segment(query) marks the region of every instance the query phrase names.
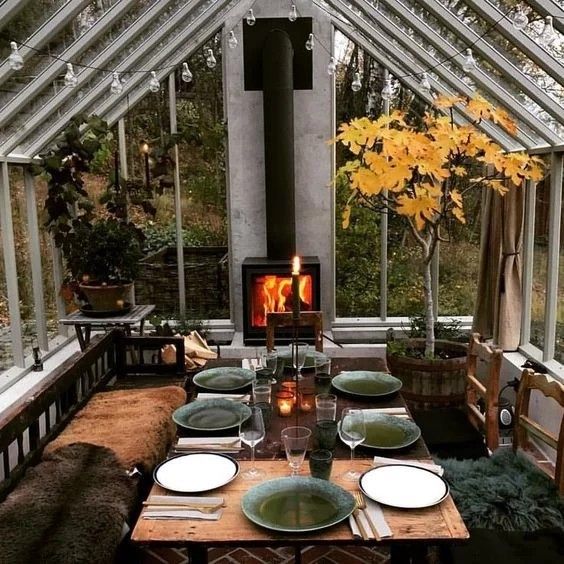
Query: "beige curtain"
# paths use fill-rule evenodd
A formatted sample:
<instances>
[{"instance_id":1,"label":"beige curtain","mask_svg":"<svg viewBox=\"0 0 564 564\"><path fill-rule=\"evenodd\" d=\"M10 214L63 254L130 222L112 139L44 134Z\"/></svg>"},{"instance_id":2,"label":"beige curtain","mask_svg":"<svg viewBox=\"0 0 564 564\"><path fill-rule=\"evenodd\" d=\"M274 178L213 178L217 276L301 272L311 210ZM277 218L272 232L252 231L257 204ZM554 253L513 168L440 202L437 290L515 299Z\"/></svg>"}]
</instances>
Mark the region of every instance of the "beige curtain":
<instances>
[{"instance_id":1,"label":"beige curtain","mask_svg":"<svg viewBox=\"0 0 564 564\"><path fill-rule=\"evenodd\" d=\"M521 284L522 262L521 254L522 246L524 207L524 189L511 184L507 194L503 197L491 190L486 190L483 212L477 299L474 315L474 329L487 338L493 338L495 343L505 350L514 350L519 346L522 303L522 291Z\"/></svg>"}]
</instances>

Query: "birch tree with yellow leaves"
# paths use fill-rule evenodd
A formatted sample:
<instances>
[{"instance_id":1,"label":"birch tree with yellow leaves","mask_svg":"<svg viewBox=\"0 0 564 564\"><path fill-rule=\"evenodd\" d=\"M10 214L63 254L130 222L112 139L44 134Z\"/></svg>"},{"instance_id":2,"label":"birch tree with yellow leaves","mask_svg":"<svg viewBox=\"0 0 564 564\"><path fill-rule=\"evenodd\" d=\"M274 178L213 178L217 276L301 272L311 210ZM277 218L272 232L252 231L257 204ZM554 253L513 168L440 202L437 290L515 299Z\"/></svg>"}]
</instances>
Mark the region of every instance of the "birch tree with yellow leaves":
<instances>
[{"instance_id":1,"label":"birch tree with yellow leaves","mask_svg":"<svg viewBox=\"0 0 564 564\"><path fill-rule=\"evenodd\" d=\"M425 113L422 128L409 124L405 112L397 111L374 120L364 117L355 119L341 125L334 141L347 147L355 157L337 170L337 176L346 175L351 192L343 212L343 227L347 228L352 207L359 205L378 212L396 213L404 218L415 240L423 250L420 270L423 280L426 331L425 356L433 359L435 346L433 297L431 279L431 263L438 241L448 241L448 223L452 220L465 223L464 199L469 191L487 187L502 195L527 180L539 181L543 176L543 165L541 160L524 152L507 152L478 127L480 122L491 121L511 133L516 132L516 124L504 110L496 108L478 94L470 99L458 97L437 97L432 109ZM455 105L464 108L473 121L463 125L455 124L453 117Z\"/></svg>"}]
</instances>

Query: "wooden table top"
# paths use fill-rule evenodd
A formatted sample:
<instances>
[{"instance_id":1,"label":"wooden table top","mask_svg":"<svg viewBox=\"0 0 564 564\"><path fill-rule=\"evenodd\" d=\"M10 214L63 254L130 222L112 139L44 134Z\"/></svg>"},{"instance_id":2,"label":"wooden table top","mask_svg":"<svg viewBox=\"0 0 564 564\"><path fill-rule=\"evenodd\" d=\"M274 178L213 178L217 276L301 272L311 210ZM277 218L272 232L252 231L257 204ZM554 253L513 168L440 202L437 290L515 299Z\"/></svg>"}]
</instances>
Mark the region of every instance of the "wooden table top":
<instances>
[{"instance_id":1,"label":"wooden table top","mask_svg":"<svg viewBox=\"0 0 564 564\"><path fill-rule=\"evenodd\" d=\"M133 542L144 544L188 545L193 543L215 545L279 545L377 543L384 544L409 541L424 541L435 542L468 539L468 532L450 496L438 505L429 508L407 511L383 506L385 516L394 537L378 541L362 541L353 537L347 520L326 529L304 534L279 533L255 525L244 516L241 509L241 497L255 484L238 477L232 482L214 491L211 495L224 497L226 505L220 521L192 520L147 520L140 517L131 536ZM285 460L262 460L255 463L266 472L270 479L289 475L289 466ZM344 481L340 477L350 466L350 460L335 460L331 480L350 492L359 491L356 483ZM355 460L354 468L363 472L371 467L371 460ZM168 495L167 491L155 484L150 495ZM250 461L241 461L242 472L250 465ZM307 463L305 463L300 474L307 475Z\"/></svg>"},{"instance_id":2,"label":"wooden table top","mask_svg":"<svg viewBox=\"0 0 564 564\"><path fill-rule=\"evenodd\" d=\"M147 305L136 305L128 312L121 315L112 315L105 317L94 317L88 316L78 310L59 320L63 325L87 325L96 326L136 324L142 321L153 312L156 306L152 304Z\"/></svg>"},{"instance_id":3,"label":"wooden table top","mask_svg":"<svg viewBox=\"0 0 564 564\"><path fill-rule=\"evenodd\" d=\"M236 478L233 482L206 495L223 496L227 505L219 522L190 520L149 520L139 519L132 534L132 540L138 543L180 545L194 544L207 545L291 545L310 544L392 543L406 541L450 541L468 538L468 532L450 496L437 506L420 510L402 510L385 507L384 512L394 536L382 541L364 541L353 538L347 521L327 529L302 535L278 533L260 527L250 522L243 514L240 507L241 496L255 483ZM267 433L266 444L257 446L257 462L271 478L289 475L289 468L282 448L263 448L280 440L280 432L282 428L295 424L295 417L282 418L273 413L271 430ZM420 439L408 448L391 452L359 447L355 450L355 468L363 472L371 467L373 455L390 456L394 458L428 460L430 456L424 441ZM351 396L346 397L338 393L338 414L346 405L367 408L406 406L400 394L365 401ZM337 358L333 360L332 373L336 374L344 370L386 370L383 359L367 358ZM338 441L331 480L352 492L358 489L358 485L340 480L339 476L350 467L350 449ZM315 423L315 413L299 413L299 424L312 428ZM249 450L245 447L241 454L234 456L240 460L242 472L247 467ZM240 365L240 361L227 361L219 359L207 366ZM155 484L149 495L168 495L167 491ZM313 385L313 376L305 371L302 386ZM302 468L302 474L307 476L307 461ZM194 396L195 390L189 386L190 397ZM182 431L183 437L190 434Z\"/></svg>"}]
</instances>

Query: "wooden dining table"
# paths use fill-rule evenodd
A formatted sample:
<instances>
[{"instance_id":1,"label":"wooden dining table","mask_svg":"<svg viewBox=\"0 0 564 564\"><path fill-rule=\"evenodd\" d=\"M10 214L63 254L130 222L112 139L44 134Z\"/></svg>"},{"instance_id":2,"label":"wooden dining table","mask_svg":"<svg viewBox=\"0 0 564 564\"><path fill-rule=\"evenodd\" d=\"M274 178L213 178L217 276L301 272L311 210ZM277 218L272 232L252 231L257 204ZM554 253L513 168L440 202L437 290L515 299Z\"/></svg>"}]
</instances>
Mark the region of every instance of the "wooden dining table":
<instances>
[{"instance_id":1,"label":"wooden dining table","mask_svg":"<svg viewBox=\"0 0 564 564\"><path fill-rule=\"evenodd\" d=\"M224 486L213 491L212 495L224 497L226 505L219 521L199 520L151 520L139 518L130 537L135 544L154 547L169 546L189 548L195 562L205 564L207 560L207 549L213 547L240 546L294 546L296 550L296 563L300 561L300 548L312 545L386 545L391 548L392 562L411 562L412 555L420 552L425 546L449 542L460 542L468 538L468 531L450 495L439 504L428 508L406 510L384 507L384 515L393 533L392 537L379 540L364 540L353 537L348 521L320 530L303 534L291 533L280 533L260 527L246 518L241 509L241 498L254 483L237 478ZM257 466L264 470L269 479L288 476L290 470L280 443L280 433L283 428L297 423L313 429L316 421L315 410L288 417L279 417L274 408L271 424L262 447L257 448ZM362 472L372 468L374 455L389 456L397 459L429 461L430 455L423 441L420 437L415 443L405 448L392 451L356 447L353 468ZM366 399L337 392L339 413L345 407L373 408L406 407L400 392L379 398ZM331 481L352 492L358 491L358 483L343 481L340 477L351 466L349 448L339 441L335 450ZM333 358L332 374L347 370L383 370L386 366L381 358ZM249 466L249 448L233 456L238 459L243 471ZM313 375L306 370L299 386L314 386ZM150 491L151 495L173 495L155 483ZM240 365L240 361L227 361L219 359L209 366ZM188 396L193 399L197 391L188 381ZM309 475L305 463L300 474ZM180 435L191 435L185 430L181 430ZM230 433L220 432L224 436ZM231 434L236 435L236 428Z\"/></svg>"}]
</instances>

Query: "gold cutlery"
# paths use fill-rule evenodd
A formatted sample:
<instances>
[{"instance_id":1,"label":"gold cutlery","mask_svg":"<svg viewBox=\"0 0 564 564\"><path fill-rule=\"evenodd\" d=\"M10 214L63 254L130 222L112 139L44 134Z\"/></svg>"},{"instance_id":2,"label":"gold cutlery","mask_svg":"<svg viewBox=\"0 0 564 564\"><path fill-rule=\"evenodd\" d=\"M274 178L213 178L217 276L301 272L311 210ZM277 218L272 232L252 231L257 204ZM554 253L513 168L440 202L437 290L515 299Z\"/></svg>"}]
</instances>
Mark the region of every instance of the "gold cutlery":
<instances>
[{"instance_id":1,"label":"gold cutlery","mask_svg":"<svg viewBox=\"0 0 564 564\"><path fill-rule=\"evenodd\" d=\"M372 520L368 514L366 501L362 493L359 491L354 493L354 496L357 508L361 511L363 511L367 521L376 540L382 540Z\"/></svg>"},{"instance_id":2,"label":"gold cutlery","mask_svg":"<svg viewBox=\"0 0 564 564\"><path fill-rule=\"evenodd\" d=\"M354 493L355 504L355 508L353 512L354 518L363 540L368 540L368 535L362 523L361 518L360 512L361 508L359 504L359 500L358 496ZM365 504L364 500L361 501Z\"/></svg>"},{"instance_id":3,"label":"gold cutlery","mask_svg":"<svg viewBox=\"0 0 564 564\"><path fill-rule=\"evenodd\" d=\"M189 510L193 510L208 514L214 513L226 505L224 502L205 505L207 504L181 503L177 502L175 503L143 501L143 506L156 510L168 510L166 509L178 510L182 509Z\"/></svg>"}]
</instances>

